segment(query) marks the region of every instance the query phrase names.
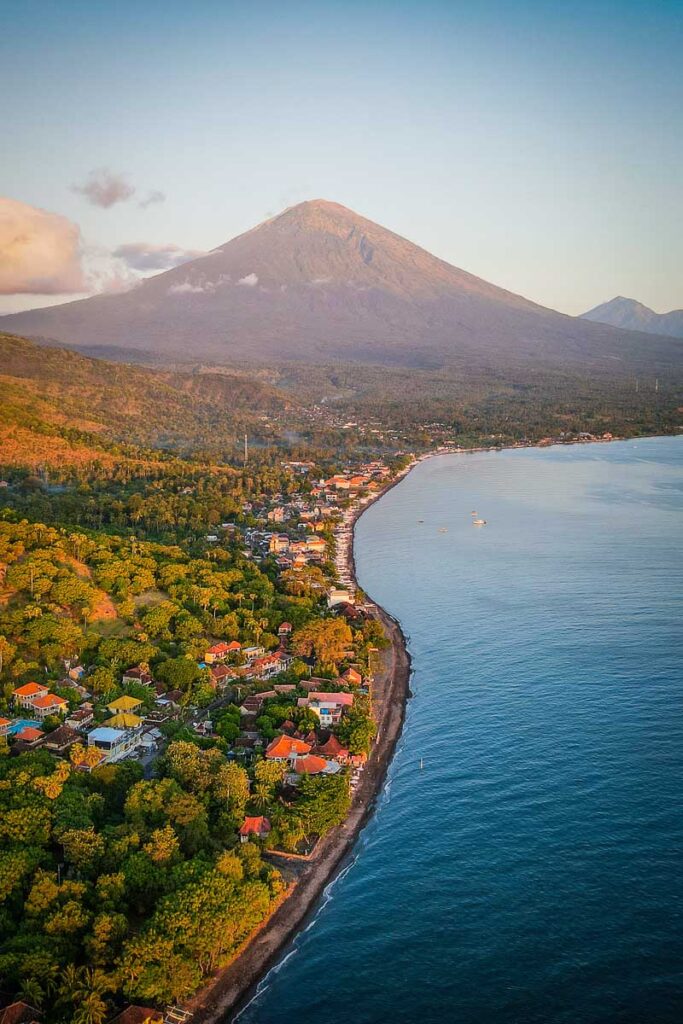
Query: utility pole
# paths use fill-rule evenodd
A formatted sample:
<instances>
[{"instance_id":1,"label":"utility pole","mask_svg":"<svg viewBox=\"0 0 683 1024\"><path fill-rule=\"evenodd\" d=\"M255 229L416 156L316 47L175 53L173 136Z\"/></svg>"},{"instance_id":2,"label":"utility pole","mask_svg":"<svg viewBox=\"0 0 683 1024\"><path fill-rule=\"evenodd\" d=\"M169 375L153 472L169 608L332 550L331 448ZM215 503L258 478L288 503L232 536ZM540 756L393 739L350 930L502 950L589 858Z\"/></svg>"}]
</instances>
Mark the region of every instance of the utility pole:
<instances>
[{"instance_id":1,"label":"utility pole","mask_svg":"<svg viewBox=\"0 0 683 1024\"><path fill-rule=\"evenodd\" d=\"M244 439L244 464L246 468L248 458L248 437L245 432Z\"/></svg>"}]
</instances>

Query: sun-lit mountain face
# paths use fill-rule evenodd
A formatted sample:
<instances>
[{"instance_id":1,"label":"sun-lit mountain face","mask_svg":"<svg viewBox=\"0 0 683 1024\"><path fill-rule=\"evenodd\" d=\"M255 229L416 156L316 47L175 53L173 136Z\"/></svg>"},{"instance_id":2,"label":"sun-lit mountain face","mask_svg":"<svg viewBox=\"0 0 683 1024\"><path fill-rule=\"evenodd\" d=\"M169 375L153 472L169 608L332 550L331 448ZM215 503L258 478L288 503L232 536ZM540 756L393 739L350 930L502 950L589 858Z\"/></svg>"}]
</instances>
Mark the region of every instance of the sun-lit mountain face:
<instances>
[{"instance_id":1,"label":"sun-lit mountain face","mask_svg":"<svg viewBox=\"0 0 683 1024\"><path fill-rule=\"evenodd\" d=\"M5 317L1 324L8 330L94 349L143 351L165 359L209 359L220 363L349 362L437 368L443 366L518 367L533 364L612 373L627 372L643 360L659 359L666 367L680 360L680 347L663 341L644 350L642 338L547 309L454 267L403 238L337 204L321 199L299 204L195 260L148 279L128 293L102 296Z\"/></svg>"}]
</instances>

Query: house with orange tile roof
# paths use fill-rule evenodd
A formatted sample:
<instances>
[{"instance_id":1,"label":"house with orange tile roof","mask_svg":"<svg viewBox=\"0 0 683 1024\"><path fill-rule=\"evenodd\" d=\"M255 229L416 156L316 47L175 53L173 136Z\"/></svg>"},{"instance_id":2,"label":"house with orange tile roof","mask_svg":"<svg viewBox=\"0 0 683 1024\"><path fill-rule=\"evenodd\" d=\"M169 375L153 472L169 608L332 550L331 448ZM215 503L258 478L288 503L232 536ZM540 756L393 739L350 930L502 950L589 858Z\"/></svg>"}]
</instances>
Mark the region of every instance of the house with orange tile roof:
<instances>
[{"instance_id":1,"label":"house with orange tile roof","mask_svg":"<svg viewBox=\"0 0 683 1024\"><path fill-rule=\"evenodd\" d=\"M273 760L293 760L300 755L305 755L309 753L311 749L311 745L297 738L284 735L280 735L273 740L266 749L265 754L266 758Z\"/></svg>"},{"instance_id":2,"label":"house with orange tile roof","mask_svg":"<svg viewBox=\"0 0 683 1024\"><path fill-rule=\"evenodd\" d=\"M33 682L29 682L14 690L12 694L14 705L28 710L33 706L33 702L36 698L46 696L49 692L49 687Z\"/></svg>"},{"instance_id":3,"label":"house with orange tile roof","mask_svg":"<svg viewBox=\"0 0 683 1024\"><path fill-rule=\"evenodd\" d=\"M12 723L11 720L5 718L0 716L0 738L6 738Z\"/></svg>"},{"instance_id":4,"label":"house with orange tile roof","mask_svg":"<svg viewBox=\"0 0 683 1024\"><path fill-rule=\"evenodd\" d=\"M45 734L44 734L43 730L32 726L24 726L20 731L15 734L15 740L19 741L26 744L31 745L35 744L42 740Z\"/></svg>"},{"instance_id":5,"label":"house with orange tile roof","mask_svg":"<svg viewBox=\"0 0 683 1024\"><path fill-rule=\"evenodd\" d=\"M62 715L67 713L69 705L67 700L55 694L49 693L44 696L36 697L32 702L31 707L35 717L42 721L47 717L51 715Z\"/></svg>"},{"instance_id":6,"label":"house with orange tile roof","mask_svg":"<svg viewBox=\"0 0 683 1024\"><path fill-rule=\"evenodd\" d=\"M326 770L328 763L325 758L310 754L295 758L293 766L294 771L299 775L307 775L320 774Z\"/></svg>"},{"instance_id":7,"label":"house with orange tile roof","mask_svg":"<svg viewBox=\"0 0 683 1024\"><path fill-rule=\"evenodd\" d=\"M341 677L347 685L360 686L362 682L362 674L352 667L349 667L342 675Z\"/></svg>"},{"instance_id":8,"label":"house with orange tile roof","mask_svg":"<svg viewBox=\"0 0 683 1024\"><path fill-rule=\"evenodd\" d=\"M219 642L208 648L205 654L204 659L207 664L212 664L216 661L226 657L229 652L229 646L227 642Z\"/></svg>"},{"instance_id":9,"label":"house with orange tile roof","mask_svg":"<svg viewBox=\"0 0 683 1024\"><path fill-rule=\"evenodd\" d=\"M271 832L271 824L268 818L261 816L256 817L246 817L244 822L239 831L240 841L243 843L248 842L252 835L263 840Z\"/></svg>"}]
</instances>

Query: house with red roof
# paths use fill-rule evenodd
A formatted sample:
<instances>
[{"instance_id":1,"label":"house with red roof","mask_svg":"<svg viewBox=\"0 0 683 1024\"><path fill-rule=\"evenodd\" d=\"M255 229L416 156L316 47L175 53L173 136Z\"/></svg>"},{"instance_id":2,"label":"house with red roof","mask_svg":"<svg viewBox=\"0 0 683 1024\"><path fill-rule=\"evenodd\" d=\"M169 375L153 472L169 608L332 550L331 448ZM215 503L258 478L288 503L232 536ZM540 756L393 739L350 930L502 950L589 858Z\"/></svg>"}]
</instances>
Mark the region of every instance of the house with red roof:
<instances>
[{"instance_id":1,"label":"house with red roof","mask_svg":"<svg viewBox=\"0 0 683 1024\"><path fill-rule=\"evenodd\" d=\"M248 842L251 837L255 836L260 839L265 839L271 831L271 824L268 818L261 816L255 817L246 817L244 822L239 831L240 839L242 843Z\"/></svg>"},{"instance_id":2,"label":"house with red roof","mask_svg":"<svg viewBox=\"0 0 683 1024\"><path fill-rule=\"evenodd\" d=\"M0 738L6 738L12 723L10 722L12 721L3 717L0 717Z\"/></svg>"},{"instance_id":3,"label":"house with red roof","mask_svg":"<svg viewBox=\"0 0 683 1024\"><path fill-rule=\"evenodd\" d=\"M35 745L43 739L45 734L41 729L31 726L25 726L15 734L15 739L18 741L28 745Z\"/></svg>"},{"instance_id":4,"label":"house with red roof","mask_svg":"<svg viewBox=\"0 0 683 1024\"><path fill-rule=\"evenodd\" d=\"M341 677L347 685L356 686L360 686L362 682L362 675L353 667L349 667L342 675Z\"/></svg>"},{"instance_id":5,"label":"house with red roof","mask_svg":"<svg viewBox=\"0 0 683 1024\"><path fill-rule=\"evenodd\" d=\"M140 666L128 669L124 673L122 679L122 684L137 683L146 686L151 687L154 682L152 675Z\"/></svg>"},{"instance_id":6,"label":"house with red roof","mask_svg":"<svg viewBox=\"0 0 683 1024\"><path fill-rule=\"evenodd\" d=\"M207 664L211 664L228 656L229 652L229 645L225 642L219 642L208 648L205 654L204 659Z\"/></svg>"},{"instance_id":7,"label":"house with red roof","mask_svg":"<svg viewBox=\"0 0 683 1024\"><path fill-rule=\"evenodd\" d=\"M67 700L55 694L49 693L45 695L37 697L32 702L31 707L35 717L42 721L47 717L51 715L55 715L59 716L65 714L68 710L69 705Z\"/></svg>"},{"instance_id":8,"label":"house with red roof","mask_svg":"<svg viewBox=\"0 0 683 1024\"><path fill-rule=\"evenodd\" d=\"M45 696L50 692L48 687L34 682L30 682L14 690L12 695L15 706L27 709L33 707L33 702L36 698Z\"/></svg>"},{"instance_id":9,"label":"house with red roof","mask_svg":"<svg viewBox=\"0 0 683 1024\"><path fill-rule=\"evenodd\" d=\"M266 749L265 754L266 758L273 760L288 760L293 761L298 756L310 753L311 745L300 739L284 735L280 735L273 740Z\"/></svg>"},{"instance_id":10,"label":"house with red roof","mask_svg":"<svg viewBox=\"0 0 683 1024\"><path fill-rule=\"evenodd\" d=\"M211 683L215 688L222 689L226 687L232 680L238 678L238 674L235 669L223 664L216 664L210 668Z\"/></svg>"},{"instance_id":11,"label":"house with red roof","mask_svg":"<svg viewBox=\"0 0 683 1024\"><path fill-rule=\"evenodd\" d=\"M348 749L344 748L335 735L332 734L325 743L315 747L314 753L329 759L335 760L341 763L345 763L348 759L349 755Z\"/></svg>"},{"instance_id":12,"label":"house with red roof","mask_svg":"<svg viewBox=\"0 0 683 1024\"><path fill-rule=\"evenodd\" d=\"M94 722L94 712L92 707L81 707L70 714L66 720L66 724L73 728L83 731Z\"/></svg>"},{"instance_id":13,"label":"house with red roof","mask_svg":"<svg viewBox=\"0 0 683 1024\"><path fill-rule=\"evenodd\" d=\"M271 654L255 659L251 665L251 672L256 678L265 679L270 678L283 670L283 664L278 654Z\"/></svg>"},{"instance_id":14,"label":"house with red roof","mask_svg":"<svg viewBox=\"0 0 683 1024\"><path fill-rule=\"evenodd\" d=\"M311 775L323 773L326 769L328 763L325 758L313 754L309 754L296 758L293 764L293 768L297 775Z\"/></svg>"}]
</instances>

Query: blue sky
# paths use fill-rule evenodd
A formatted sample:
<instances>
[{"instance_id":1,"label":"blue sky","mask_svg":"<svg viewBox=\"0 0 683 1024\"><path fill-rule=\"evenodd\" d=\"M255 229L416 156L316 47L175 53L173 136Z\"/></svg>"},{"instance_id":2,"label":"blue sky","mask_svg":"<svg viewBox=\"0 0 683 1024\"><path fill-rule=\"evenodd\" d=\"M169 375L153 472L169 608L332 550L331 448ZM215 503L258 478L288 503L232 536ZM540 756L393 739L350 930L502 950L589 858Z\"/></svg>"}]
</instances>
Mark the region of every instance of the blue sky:
<instances>
[{"instance_id":1,"label":"blue sky","mask_svg":"<svg viewBox=\"0 0 683 1024\"><path fill-rule=\"evenodd\" d=\"M0 89L4 154L0 166L0 195L61 215L78 226L90 259L106 264L110 252L130 243L209 250L282 208L307 198L334 199L387 226L464 269L564 312L578 313L617 294L631 295L660 311L683 305L683 130L683 3L448 2L238 3L43 2L0 0L4 27L0 41ZM134 196L104 209L74 190L94 168L106 168L136 189ZM0 296L0 311L37 305L40 295ZM141 208L139 201L158 190L166 199Z\"/></svg>"}]
</instances>

